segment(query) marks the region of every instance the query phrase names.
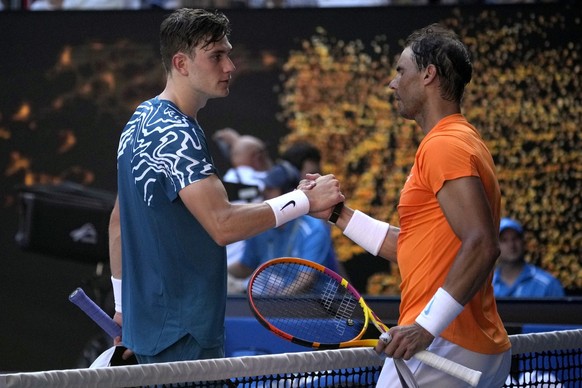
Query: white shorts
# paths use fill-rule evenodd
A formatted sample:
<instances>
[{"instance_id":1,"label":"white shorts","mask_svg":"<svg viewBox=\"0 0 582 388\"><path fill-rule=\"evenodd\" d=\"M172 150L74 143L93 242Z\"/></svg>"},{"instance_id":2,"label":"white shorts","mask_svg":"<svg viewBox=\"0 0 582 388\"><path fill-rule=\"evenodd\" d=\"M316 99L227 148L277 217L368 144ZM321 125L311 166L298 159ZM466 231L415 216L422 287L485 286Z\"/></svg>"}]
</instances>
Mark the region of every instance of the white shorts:
<instances>
[{"instance_id":1,"label":"white shorts","mask_svg":"<svg viewBox=\"0 0 582 388\"><path fill-rule=\"evenodd\" d=\"M483 372L478 387L483 388L494 388L503 386L510 371L511 363L511 350L498 354L490 355L473 352L438 337L433 342L427 350L472 369ZM468 387L466 382L424 364L413 357L409 361L405 361L412 373L419 387L442 388ZM402 388L394 363L391 358L387 358L380 374L376 387L397 388Z\"/></svg>"}]
</instances>

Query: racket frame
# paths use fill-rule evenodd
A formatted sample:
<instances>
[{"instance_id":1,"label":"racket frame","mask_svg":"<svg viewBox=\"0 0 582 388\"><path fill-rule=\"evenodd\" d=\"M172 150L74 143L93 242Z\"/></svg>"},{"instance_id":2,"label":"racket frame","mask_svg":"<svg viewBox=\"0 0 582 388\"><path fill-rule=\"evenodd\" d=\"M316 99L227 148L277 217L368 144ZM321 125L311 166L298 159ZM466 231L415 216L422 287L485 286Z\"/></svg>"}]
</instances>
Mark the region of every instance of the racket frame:
<instances>
[{"instance_id":1,"label":"racket frame","mask_svg":"<svg viewBox=\"0 0 582 388\"><path fill-rule=\"evenodd\" d=\"M375 347L379 339L360 339L367 330L370 319L379 332L388 332L389 329L368 306L355 288L345 279L335 272L317 263L308 260L292 257L282 257L268 261L257 268L252 275L248 283L247 294L250 309L260 323L266 328L285 340L304 346L319 349L333 349L353 347ZM359 305L364 311L365 318L363 327L359 334L351 340L338 343L323 343L308 341L291 335L281 330L269 322L260 312L254 302L252 288L255 280L266 267L287 263L302 265L324 273L335 280L358 300ZM468 383L472 386L477 386L483 372L474 370L425 350L416 353L414 357L425 364L456 377Z\"/></svg>"}]
</instances>

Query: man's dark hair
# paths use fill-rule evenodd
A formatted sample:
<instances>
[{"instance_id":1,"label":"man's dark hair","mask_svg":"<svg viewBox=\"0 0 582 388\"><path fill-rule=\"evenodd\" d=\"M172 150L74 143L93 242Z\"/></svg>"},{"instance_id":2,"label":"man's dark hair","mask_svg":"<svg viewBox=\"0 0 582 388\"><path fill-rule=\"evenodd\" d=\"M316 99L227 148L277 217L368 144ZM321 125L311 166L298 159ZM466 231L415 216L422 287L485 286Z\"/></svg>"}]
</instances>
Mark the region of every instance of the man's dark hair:
<instances>
[{"instance_id":1,"label":"man's dark hair","mask_svg":"<svg viewBox=\"0 0 582 388\"><path fill-rule=\"evenodd\" d=\"M318 148L308 142L300 141L293 144L288 148L281 154L281 158L290 162L293 166L299 170L302 170L303 164L306 160L311 160L317 163L321 163L321 154Z\"/></svg>"},{"instance_id":2,"label":"man's dark hair","mask_svg":"<svg viewBox=\"0 0 582 388\"><path fill-rule=\"evenodd\" d=\"M182 8L171 13L162 23L160 29L160 51L164 68L168 74L171 69L171 64L172 58L176 53L181 52L192 55L196 47L205 48L229 36L231 30L229 21L225 15L219 11L211 12L201 9L196 9Z\"/></svg>"},{"instance_id":3,"label":"man's dark hair","mask_svg":"<svg viewBox=\"0 0 582 388\"><path fill-rule=\"evenodd\" d=\"M472 75L472 69L471 56L468 49L454 32L438 24L433 24L414 32L408 37L405 43L405 47L409 47L412 51L414 59L417 65L419 70L427 68L431 64L435 66L440 80L441 90L441 95L445 100L460 102L463 96L465 86L470 82Z\"/></svg>"}]
</instances>

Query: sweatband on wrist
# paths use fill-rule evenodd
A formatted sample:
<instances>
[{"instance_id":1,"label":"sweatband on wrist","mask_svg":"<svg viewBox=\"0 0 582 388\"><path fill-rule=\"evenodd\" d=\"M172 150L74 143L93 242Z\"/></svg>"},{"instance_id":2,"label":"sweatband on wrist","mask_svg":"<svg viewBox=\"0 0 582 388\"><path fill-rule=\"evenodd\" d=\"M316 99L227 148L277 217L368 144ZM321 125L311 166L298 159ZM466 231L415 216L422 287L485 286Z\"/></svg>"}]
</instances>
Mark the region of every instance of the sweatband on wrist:
<instances>
[{"instance_id":1,"label":"sweatband on wrist","mask_svg":"<svg viewBox=\"0 0 582 388\"><path fill-rule=\"evenodd\" d=\"M376 256L378 254L390 227L388 223L377 220L357 210L356 210L352 216L343 233L346 236L370 253Z\"/></svg>"},{"instance_id":2,"label":"sweatband on wrist","mask_svg":"<svg viewBox=\"0 0 582 388\"><path fill-rule=\"evenodd\" d=\"M435 337L438 337L462 311L464 306L459 303L445 290L441 287L437 291L433 297L422 311L420 315L416 318L416 322L429 332Z\"/></svg>"},{"instance_id":3,"label":"sweatband on wrist","mask_svg":"<svg viewBox=\"0 0 582 388\"><path fill-rule=\"evenodd\" d=\"M122 281L121 279L117 279L112 276L111 275L111 279L112 285L114 298L115 310L116 312L121 313L122 311Z\"/></svg>"},{"instance_id":4,"label":"sweatband on wrist","mask_svg":"<svg viewBox=\"0 0 582 388\"><path fill-rule=\"evenodd\" d=\"M270 206L275 216L276 222L276 227L280 226L287 222L297 218L308 213L310 208L309 200L306 194L301 190L296 190L271 199L264 201L266 203Z\"/></svg>"}]
</instances>

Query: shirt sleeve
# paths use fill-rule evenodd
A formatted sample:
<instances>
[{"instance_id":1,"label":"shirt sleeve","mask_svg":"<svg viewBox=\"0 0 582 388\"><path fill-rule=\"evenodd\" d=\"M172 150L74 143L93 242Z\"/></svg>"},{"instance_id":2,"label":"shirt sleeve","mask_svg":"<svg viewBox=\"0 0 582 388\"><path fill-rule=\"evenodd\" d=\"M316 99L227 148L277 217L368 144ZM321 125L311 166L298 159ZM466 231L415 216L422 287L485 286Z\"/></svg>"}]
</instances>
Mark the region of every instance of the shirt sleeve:
<instances>
[{"instance_id":1,"label":"shirt sleeve","mask_svg":"<svg viewBox=\"0 0 582 388\"><path fill-rule=\"evenodd\" d=\"M446 181L471 176L478 176L479 174L474 162L474 156L462 140L454 136L439 135L432 138L427 141L420 152L419 163L420 178L426 186L430 187L434 194L438 193Z\"/></svg>"}]
</instances>

